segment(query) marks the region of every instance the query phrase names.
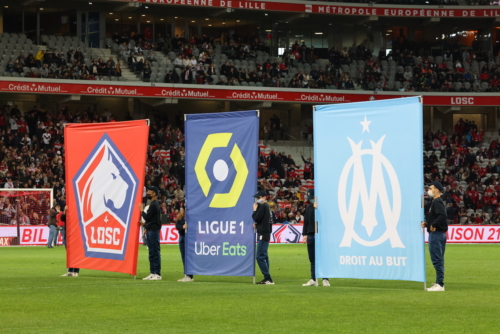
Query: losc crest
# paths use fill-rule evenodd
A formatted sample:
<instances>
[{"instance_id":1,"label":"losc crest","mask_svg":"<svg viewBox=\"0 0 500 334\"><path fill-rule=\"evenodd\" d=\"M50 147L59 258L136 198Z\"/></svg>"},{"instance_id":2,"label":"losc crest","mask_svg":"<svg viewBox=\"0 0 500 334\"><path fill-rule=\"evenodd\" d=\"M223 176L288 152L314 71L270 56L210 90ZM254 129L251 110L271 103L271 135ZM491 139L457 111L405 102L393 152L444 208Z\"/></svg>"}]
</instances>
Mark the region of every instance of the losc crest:
<instances>
[{"instance_id":1,"label":"losc crest","mask_svg":"<svg viewBox=\"0 0 500 334\"><path fill-rule=\"evenodd\" d=\"M274 243L298 243L300 240L301 234L293 225L285 224L280 227L275 231L272 234Z\"/></svg>"},{"instance_id":2,"label":"losc crest","mask_svg":"<svg viewBox=\"0 0 500 334\"><path fill-rule=\"evenodd\" d=\"M73 180L76 195L80 227L82 231L86 256L107 259L123 260L126 250L127 240L131 223L134 199L136 195L138 186L138 180L132 168L108 135L104 134L92 150L84 163L76 174Z\"/></svg>"}]
</instances>

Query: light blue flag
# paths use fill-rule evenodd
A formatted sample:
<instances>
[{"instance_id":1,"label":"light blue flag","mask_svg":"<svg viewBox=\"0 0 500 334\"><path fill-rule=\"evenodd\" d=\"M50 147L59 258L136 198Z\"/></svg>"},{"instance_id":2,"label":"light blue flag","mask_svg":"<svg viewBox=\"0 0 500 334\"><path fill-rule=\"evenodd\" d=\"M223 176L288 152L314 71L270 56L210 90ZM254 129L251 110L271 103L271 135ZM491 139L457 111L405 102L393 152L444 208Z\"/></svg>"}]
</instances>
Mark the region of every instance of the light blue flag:
<instances>
[{"instance_id":1,"label":"light blue flag","mask_svg":"<svg viewBox=\"0 0 500 334\"><path fill-rule=\"evenodd\" d=\"M318 233L316 237L316 276L322 278L347 278L425 281L424 241L420 222L424 219L421 199L423 186L423 148L422 107L419 96L387 100L342 104L316 106L314 113L315 194L317 199L316 219L318 223Z\"/></svg>"}]
</instances>

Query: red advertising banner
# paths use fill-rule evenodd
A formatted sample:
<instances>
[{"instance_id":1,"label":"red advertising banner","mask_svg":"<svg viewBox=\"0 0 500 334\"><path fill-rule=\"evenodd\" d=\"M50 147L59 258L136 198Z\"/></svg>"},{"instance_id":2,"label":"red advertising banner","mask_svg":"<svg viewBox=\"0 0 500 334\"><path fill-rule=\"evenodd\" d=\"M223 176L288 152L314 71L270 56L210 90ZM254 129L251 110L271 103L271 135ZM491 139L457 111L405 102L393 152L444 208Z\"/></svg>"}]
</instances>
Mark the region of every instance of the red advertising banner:
<instances>
[{"instance_id":1,"label":"red advertising banner","mask_svg":"<svg viewBox=\"0 0 500 334\"><path fill-rule=\"evenodd\" d=\"M468 94L460 93L384 92L380 94L365 91L325 90L309 90L278 88L259 89L253 88L236 88L232 86L175 85L160 84L142 84L136 85L104 84L86 81L71 82L39 81L34 82L29 79L20 79L13 81L5 81L0 78L0 92L37 94L115 96L184 99L217 100L262 101L323 104L357 102L399 98L413 96L422 96L424 105L435 106L500 106L500 93L478 93Z\"/></svg>"},{"instance_id":2,"label":"red advertising banner","mask_svg":"<svg viewBox=\"0 0 500 334\"><path fill-rule=\"evenodd\" d=\"M450 225L447 235L447 243L500 243L500 225L479 226L471 225ZM272 228L272 232L271 243L299 243L301 239L303 225L299 224L288 225L274 224ZM46 246L49 234L49 230L47 226L20 226L20 244L25 246L32 245ZM174 225L163 225L160 235L160 244L178 244L179 235ZM10 246L9 241L11 237L0 235L0 246ZM57 245L62 245L62 237L59 233L58 241ZM18 228L12 225L14 236L18 234L14 231ZM427 242L428 238L427 232L424 240ZM140 241L140 235L137 240Z\"/></svg>"},{"instance_id":3,"label":"red advertising banner","mask_svg":"<svg viewBox=\"0 0 500 334\"><path fill-rule=\"evenodd\" d=\"M177 230L174 225L163 225L161 230L160 237L160 243L163 244L178 244L179 240L179 235Z\"/></svg>"},{"instance_id":4,"label":"red advertising banner","mask_svg":"<svg viewBox=\"0 0 500 334\"><path fill-rule=\"evenodd\" d=\"M221 8L244 9L254 10L273 11L296 12L313 13L337 15L375 16L408 17L496 17L500 16L500 10L493 9L489 6L468 8L453 6L446 6L444 9L437 6L426 6L422 8L418 6L403 6L361 5L351 6L353 5L333 4L329 5L321 4L290 2L258 1L244 0L117 0L125 2L136 2L148 4L156 4Z\"/></svg>"},{"instance_id":5,"label":"red advertising banner","mask_svg":"<svg viewBox=\"0 0 500 334\"><path fill-rule=\"evenodd\" d=\"M449 225L447 233L447 243L500 243L500 226L498 225ZM425 240L428 243L428 234L426 231Z\"/></svg>"},{"instance_id":6,"label":"red advertising banner","mask_svg":"<svg viewBox=\"0 0 500 334\"><path fill-rule=\"evenodd\" d=\"M135 275L137 266L139 225L139 204L142 199L147 143L149 128L145 120L134 121L92 124L71 124L65 127L67 200L68 208L66 227L67 245L67 267L101 270L119 272Z\"/></svg>"}]
</instances>

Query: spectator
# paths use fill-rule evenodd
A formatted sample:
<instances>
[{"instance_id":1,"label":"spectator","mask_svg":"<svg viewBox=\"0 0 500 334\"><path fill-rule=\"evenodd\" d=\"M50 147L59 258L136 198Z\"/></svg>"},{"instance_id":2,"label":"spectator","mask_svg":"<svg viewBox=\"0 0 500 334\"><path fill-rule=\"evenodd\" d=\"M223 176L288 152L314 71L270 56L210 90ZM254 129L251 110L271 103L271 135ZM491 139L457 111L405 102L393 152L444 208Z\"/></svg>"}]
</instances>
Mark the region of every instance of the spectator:
<instances>
[{"instance_id":1,"label":"spectator","mask_svg":"<svg viewBox=\"0 0 500 334\"><path fill-rule=\"evenodd\" d=\"M49 231L50 229L47 247L49 248L53 248L54 247L52 246L57 244L57 230L56 232L57 225L57 221L56 217L59 212L60 212L60 208L59 205L56 205L48 211L51 211L49 212L50 218L48 223Z\"/></svg>"},{"instance_id":2,"label":"spectator","mask_svg":"<svg viewBox=\"0 0 500 334\"><path fill-rule=\"evenodd\" d=\"M149 82L151 78L151 73L152 73L151 69L150 69L148 64L145 64L143 71L143 78L145 82Z\"/></svg>"}]
</instances>

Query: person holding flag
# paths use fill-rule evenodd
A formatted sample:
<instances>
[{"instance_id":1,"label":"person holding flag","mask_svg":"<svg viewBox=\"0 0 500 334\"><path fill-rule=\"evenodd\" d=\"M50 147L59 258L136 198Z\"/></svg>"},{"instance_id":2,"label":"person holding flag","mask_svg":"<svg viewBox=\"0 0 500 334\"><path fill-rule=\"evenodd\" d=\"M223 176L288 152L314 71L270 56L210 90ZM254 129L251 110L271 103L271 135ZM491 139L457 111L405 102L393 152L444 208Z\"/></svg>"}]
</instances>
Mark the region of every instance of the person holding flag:
<instances>
[{"instance_id":1,"label":"person holding flag","mask_svg":"<svg viewBox=\"0 0 500 334\"><path fill-rule=\"evenodd\" d=\"M66 277L70 276L71 277L77 277L79 276L80 268L68 268L66 273L60 276ZM64 224L64 229L67 221L66 218L67 214L68 206L65 206L64 211L63 211L61 216L60 219ZM63 232L63 243L66 248L66 234L67 233Z\"/></svg>"},{"instance_id":2,"label":"person holding flag","mask_svg":"<svg viewBox=\"0 0 500 334\"><path fill-rule=\"evenodd\" d=\"M181 208L176 218L176 229L178 230L179 236L179 245L184 271L185 273L185 236L187 228L187 223L185 220L185 210ZM193 282L194 280L193 275L185 275L183 278L178 280L178 282Z\"/></svg>"},{"instance_id":3,"label":"person holding flag","mask_svg":"<svg viewBox=\"0 0 500 334\"><path fill-rule=\"evenodd\" d=\"M256 284L263 285L271 285L275 284L270 274L269 265L268 249L272 226L270 208L266 201L267 194L265 190L259 190L253 197L257 199L256 203L253 204L253 212L252 217L254 222L253 226L257 231L257 248L256 259L260 269L265 278Z\"/></svg>"},{"instance_id":4,"label":"person holding flag","mask_svg":"<svg viewBox=\"0 0 500 334\"><path fill-rule=\"evenodd\" d=\"M161 224L160 213L161 213L159 204L157 200L159 190L154 186L147 186L147 198L150 202L147 212L145 212L144 202L140 204L139 207L141 213L141 217L145 220L145 223L139 222L146 230L147 244L149 253L150 271L150 275L142 279L145 280L161 280L161 264L160 241L160 231L162 226Z\"/></svg>"},{"instance_id":5,"label":"person holding flag","mask_svg":"<svg viewBox=\"0 0 500 334\"><path fill-rule=\"evenodd\" d=\"M422 228L426 227L429 234L428 248L432 262L436 271L436 284L425 290L430 291L445 291L444 284L444 257L446 242L446 233L448 229L446 210L444 202L441 196L444 189L441 183L436 180L429 185L428 195L433 199L427 217L427 221L420 224Z\"/></svg>"},{"instance_id":6,"label":"person holding flag","mask_svg":"<svg viewBox=\"0 0 500 334\"><path fill-rule=\"evenodd\" d=\"M307 193L307 198L310 203L305 209L304 218L303 234L302 242L307 243L308 254L311 267L311 279L306 283L301 286L318 286L315 271L315 209L317 208L317 204L315 201L314 193L314 189L309 189ZM330 283L328 278L323 278L322 284L329 287Z\"/></svg>"}]
</instances>

